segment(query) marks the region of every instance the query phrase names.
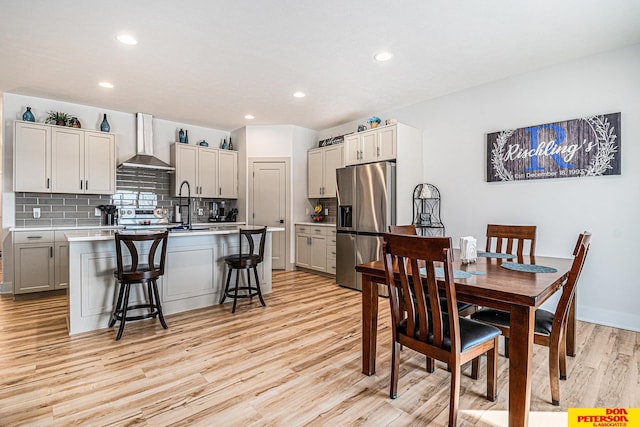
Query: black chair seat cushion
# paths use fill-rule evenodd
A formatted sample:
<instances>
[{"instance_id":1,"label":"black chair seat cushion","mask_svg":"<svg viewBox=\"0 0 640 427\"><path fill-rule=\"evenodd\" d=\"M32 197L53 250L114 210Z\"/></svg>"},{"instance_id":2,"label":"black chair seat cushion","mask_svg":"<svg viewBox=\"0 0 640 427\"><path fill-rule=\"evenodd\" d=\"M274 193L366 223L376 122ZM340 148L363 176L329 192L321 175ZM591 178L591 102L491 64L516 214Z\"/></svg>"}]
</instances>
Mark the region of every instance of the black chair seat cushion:
<instances>
[{"instance_id":1,"label":"black chair seat cushion","mask_svg":"<svg viewBox=\"0 0 640 427\"><path fill-rule=\"evenodd\" d=\"M130 265L123 266L123 275L122 280L125 282L137 282L141 280L145 281L156 278L156 279L160 277L159 270L151 270L148 264L138 264L137 268L135 273L127 273L132 270ZM118 275L117 269L114 273L114 275L117 279Z\"/></svg>"},{"instance_id":2,"label":"black chair seat cushion","mask_svg":"<svg viewBox=\"0 0 640 427\"><path fill-rule=\"evenodd\" d=\"M500 330L492 326L462 317L459 318L461 347L460 351L464 351L475 346L495 338L501 334ZM444 335L443 342L443 348L447 350L451 349L450 335L448 314L443 313L443 331ZM407 320L405 319L399 323L397 333L407 336ZM429 313L429 322L430 330L427 342L432 345L433 339L431 313ZM413 338L417 338L419 334L418 328L416 328L416 334Z\"/></svg>"},{"instance_id":3,"label":"black chair seat cushion","mask_svg":"<svg viewBox=\"0 0 640 427\"><path fill-rule=\"evenodd\" d=\"M501 326L508 327L510 326L510 313L506 311L494 309L484 308L471 315L471 318L475 320ZM548 311L541 309L535 310L535 326L534 330L537 334L550 336L553 323L554 314Z\"/></svg>"},{"instance_id":4,"label":"black chair seat cushion","mask_svg":"<svg viewBox=\"0 0 640 427\"><path fill-rule=\"evenodd\" d=\"M256 266L261 262L260 256L256 254L249 255L245 254L241 255L237 254L226 256L224 258L225 263L229 265L234 268L247 268L251 267Z\"/></svg>"}]
</instances>

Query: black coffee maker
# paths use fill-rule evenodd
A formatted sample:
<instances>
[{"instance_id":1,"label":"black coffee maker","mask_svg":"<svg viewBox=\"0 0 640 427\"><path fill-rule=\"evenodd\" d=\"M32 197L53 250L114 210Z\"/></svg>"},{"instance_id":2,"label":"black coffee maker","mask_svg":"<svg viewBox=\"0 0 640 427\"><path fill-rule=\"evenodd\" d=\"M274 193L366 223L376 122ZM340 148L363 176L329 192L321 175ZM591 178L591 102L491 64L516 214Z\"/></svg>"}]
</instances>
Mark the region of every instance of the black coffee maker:
<instances>
[{"instance_id":1,"label":"black coffee maker","mask_svg":"<svg viewBox=\"0 0 640 427\"><path fill-rule=\"evenodd\" d=\"M117 207L114 205L101 205L97 207L102 211L102 224L107 226L111 226L116 225L117 221Z\"/></svg>"}]
</instances>

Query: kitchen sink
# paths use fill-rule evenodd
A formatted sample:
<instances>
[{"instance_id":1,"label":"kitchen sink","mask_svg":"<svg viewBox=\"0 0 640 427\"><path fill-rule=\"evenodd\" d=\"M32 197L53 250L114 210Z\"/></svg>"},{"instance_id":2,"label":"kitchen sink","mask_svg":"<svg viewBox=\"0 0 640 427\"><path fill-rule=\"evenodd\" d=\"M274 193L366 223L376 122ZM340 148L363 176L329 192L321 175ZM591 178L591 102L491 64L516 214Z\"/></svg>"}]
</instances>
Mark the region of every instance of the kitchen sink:
<instances>
[{"instance_id":1,"label":"kitchen sink","mask_svg":"<svg viewBox=\"0 0 640 427\"><path fill-rule=\"evenodd\" d=\"M171 232L181 232L198 231L209 230L209 228L199 227L193 227L190 229L186 227L182 226L177 226L179 227L169 228L170 233Z\"/></svg>"}]
</instances>

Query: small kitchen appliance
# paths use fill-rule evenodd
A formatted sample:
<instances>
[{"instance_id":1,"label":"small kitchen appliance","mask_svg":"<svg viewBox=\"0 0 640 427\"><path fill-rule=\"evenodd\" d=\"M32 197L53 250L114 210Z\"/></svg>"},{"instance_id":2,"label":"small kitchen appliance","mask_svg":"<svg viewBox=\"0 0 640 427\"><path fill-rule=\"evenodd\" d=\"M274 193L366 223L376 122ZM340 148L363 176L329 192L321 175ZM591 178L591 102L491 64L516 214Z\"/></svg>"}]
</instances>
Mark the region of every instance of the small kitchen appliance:
<instances>
[{"instance_id":1,"label":"small kitchen appliance","mask_svg":"<svg viewBox=\"0 0 640 427\"><path fill-rule=\"evenodd\" d=\"M118 212L118 208L114 205L101 205L97 207L102 211L102 224L106 226L112 226L117 224Z\"/></svg>"}]
</instances>

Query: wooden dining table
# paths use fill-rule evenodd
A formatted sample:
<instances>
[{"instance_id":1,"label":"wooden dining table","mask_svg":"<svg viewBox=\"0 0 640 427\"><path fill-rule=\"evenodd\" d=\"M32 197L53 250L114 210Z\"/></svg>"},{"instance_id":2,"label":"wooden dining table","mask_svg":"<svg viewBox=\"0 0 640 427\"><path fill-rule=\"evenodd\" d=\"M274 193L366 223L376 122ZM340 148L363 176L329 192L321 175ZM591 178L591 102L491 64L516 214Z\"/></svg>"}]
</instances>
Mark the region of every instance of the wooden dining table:
<instances>
[{"instance_id":1,"label":"wooden dining table","mask_svg":"<svg viewBox=\"0 0 640 427\"><path fill-rule=\"evenodd\" d=\"M455 287L458 300L483 306L509 311L511 316L509 372L509 426L527 426L530 406L531 382L535 310L552 295L562 287L571 268L572 259L536 256L526 256L514 259L478 257L476 263L466 264L461 263L458 250L454 257L454 269L477 273L466 279L455 279ZM378 284L386 286L384 268L382 260L356 265L356 271L362 274L362 372L367 375L375 374L378 309ZM556 268L554 273L535 273L509 270L501 266L506 261ZM568 325L573 325L575 319L571 318ZM568 333L573 334L575 329L571 328ZM567 341L576 342L572 336ZM575 316L575 310L571 310L571 316Z\"/></svg>"}]
</instances>

